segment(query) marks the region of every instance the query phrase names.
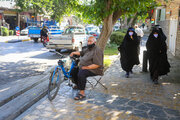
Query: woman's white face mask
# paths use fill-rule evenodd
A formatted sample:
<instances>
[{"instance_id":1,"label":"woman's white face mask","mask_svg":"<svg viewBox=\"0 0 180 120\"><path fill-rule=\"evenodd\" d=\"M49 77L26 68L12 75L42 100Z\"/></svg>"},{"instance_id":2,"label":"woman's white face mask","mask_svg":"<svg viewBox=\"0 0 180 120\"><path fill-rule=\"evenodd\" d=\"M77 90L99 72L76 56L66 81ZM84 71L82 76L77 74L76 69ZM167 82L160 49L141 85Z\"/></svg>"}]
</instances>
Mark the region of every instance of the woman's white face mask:
<instances>
[{"instance_id":1,"label":"woman's white face mask","mask_svg":"<svg viewBox=\"0 0 180 120\"><path fill-rule=\"evenodd\" d=\"M132 36L133 34L133 32L129 32L129 35Z\"/></svg>"},{"instance_id":2,"label":"woman's white face mask","mask_svg":"<svg viewBox=\"0 0 180 120\"><path fill-rule=\"evenodd\" d=\"M158 36L158 34L154 34L154 37L157 38Z\"/></svg>"}]
</instances>

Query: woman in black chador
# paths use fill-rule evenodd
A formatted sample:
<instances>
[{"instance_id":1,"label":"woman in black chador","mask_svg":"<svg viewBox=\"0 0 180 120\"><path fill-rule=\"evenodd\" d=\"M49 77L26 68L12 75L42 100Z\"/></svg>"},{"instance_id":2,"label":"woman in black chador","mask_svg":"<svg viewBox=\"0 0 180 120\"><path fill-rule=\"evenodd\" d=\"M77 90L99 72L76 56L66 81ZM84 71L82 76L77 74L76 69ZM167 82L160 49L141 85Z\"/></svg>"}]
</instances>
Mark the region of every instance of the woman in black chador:
<instances>
[{"instance_id":1,"label":"woman in black chador","mask_svg":"<svg viewBox=\"0 0 180 120\"><path fill-rule=\"evenodd\" d=\"M154 28L150 35L149 36L149 37L146 44L147 52L148 53L149 65L150 76L154 83L157 84L158 84L158 77L162 75L166 75L169 71L170 73L169 67L170 69L170 65L167 59L167 47L164 36L162 36L161 32L158 28Z\"/></svg>"},{"instance_id":2,"label":"woman in black chador","mask_svg":"<svg viewBox=\"0 0 180 120\"><path fill-rule=\"evenodd\" d=\"M162 29L160 25L155 25L155 28L157 28L162 36L162 37L165 41L167 38Z\"/></svg>"},{"instance_id":3,"label":"woman in black chador","mask_svg":"<svg viewBox=\"0 0 180 120\"><path fill-rule=\"evenodd\" d=\"M127 32L124 38L122 43L118 48L118 49L120 52L121 56L120 60L121 64L123 70L126 71L126 75L127 79L129 77L129 73L132 73L132 69L134 65L138 65L140 63L139 60L138 47L140 43L139 39L137 38L137 34L135 33L134 28L130 27Z\"/></svg>"}]
</instances>

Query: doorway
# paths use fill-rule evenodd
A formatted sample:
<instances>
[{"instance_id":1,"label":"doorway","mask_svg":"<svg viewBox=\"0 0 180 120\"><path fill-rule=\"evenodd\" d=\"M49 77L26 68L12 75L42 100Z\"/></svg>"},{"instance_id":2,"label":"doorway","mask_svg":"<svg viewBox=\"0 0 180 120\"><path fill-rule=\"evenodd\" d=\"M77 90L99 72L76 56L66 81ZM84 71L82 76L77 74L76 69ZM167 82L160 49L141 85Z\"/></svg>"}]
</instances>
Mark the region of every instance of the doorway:
<instances>
[{"instance_id":1,"label":"doorway","mask_svg":"<svg viewBox=\"0 0 180 120\"><path fill-rule=\"evenodd\" d=\"M178 20L170 20L170 29L169 42L169 49L171 53L175 56L176 40L177 32Z\"/></svg>"}]
</instances>

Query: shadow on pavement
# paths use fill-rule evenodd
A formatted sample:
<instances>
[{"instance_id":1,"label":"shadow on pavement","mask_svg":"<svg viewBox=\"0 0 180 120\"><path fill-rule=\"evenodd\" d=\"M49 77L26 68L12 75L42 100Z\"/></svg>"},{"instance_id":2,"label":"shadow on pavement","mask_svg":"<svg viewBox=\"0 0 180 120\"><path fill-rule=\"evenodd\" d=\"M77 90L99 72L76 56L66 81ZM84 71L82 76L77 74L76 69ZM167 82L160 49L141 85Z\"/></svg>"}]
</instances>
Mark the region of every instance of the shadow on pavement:
<instances>
[{"instance_id":1,"label":"shadow on pavement","mask_svg":"<svg viewBox=\"0 0 180 120\"><path fill-rule=\"evenodd\" d=\"M14 62L1 62L0 67L1 71L0 72L0 81L1 85L18 79L24 78L26 77L39 75L43 73L45 69L46 69L50 66L44 65L46 64L41 64L33 62L27 62L23 60L24 61Z\"/></svg>"}]
</instances>

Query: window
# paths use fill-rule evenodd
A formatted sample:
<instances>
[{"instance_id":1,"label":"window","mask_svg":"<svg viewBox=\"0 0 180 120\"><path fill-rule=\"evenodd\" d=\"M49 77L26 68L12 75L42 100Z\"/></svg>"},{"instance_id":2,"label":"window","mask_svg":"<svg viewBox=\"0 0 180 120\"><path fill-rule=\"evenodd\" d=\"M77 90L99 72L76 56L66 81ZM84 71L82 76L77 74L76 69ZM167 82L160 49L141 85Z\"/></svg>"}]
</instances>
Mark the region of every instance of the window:
<instances>
[{"instance_id":1,"label":"window","mask_svg":"<svg viewBox=\"0 0 180 120\"><path fill-rule=\"evenodd\" d=\"M160 21L165 21L166 11L166 9L164 8L160 10L162 11L161 12Z\"/></svg>"},{"instance_id":2,"label":"window","mask_svg":"<svg viewBox=\"0 0 180 120\"><path fill-rule=\"evenodd\" d=\"M157 9L156 12L156 17L157 21L160 21L160 17L161 9Z\"/></svg>"},{"instance_id":3,"label":"window","mask_svg":"<svg viewBox=\"0 0 180 120\"><path fill-rule=\"evenodd\" d=\"M67 28L65 32L66 34L75 33L83 33L84 31L84 29L77 27L78 28L73 27L71 28Z\"/></svg>"},{"instance_id":4,"label":"window","mask_svg":"<svg viewBox=\"0 0 180 120\"><path fill-rule=\"evenodd\" d=\"M65 34L68 34L70 31L69 27L67 30L66 28Z\"/></svg>"},{"instance_id":5,"label":"window","mask_svg":"<svg viewBox=\"0 0 180 120\"><path fill-rule=\"evenodd\" d=\"M164 21L165 19L166 13L166 9L164 8L160 9L157 9L156 12L156 17L157 21Z\"/></svg>"}]
</instances>

